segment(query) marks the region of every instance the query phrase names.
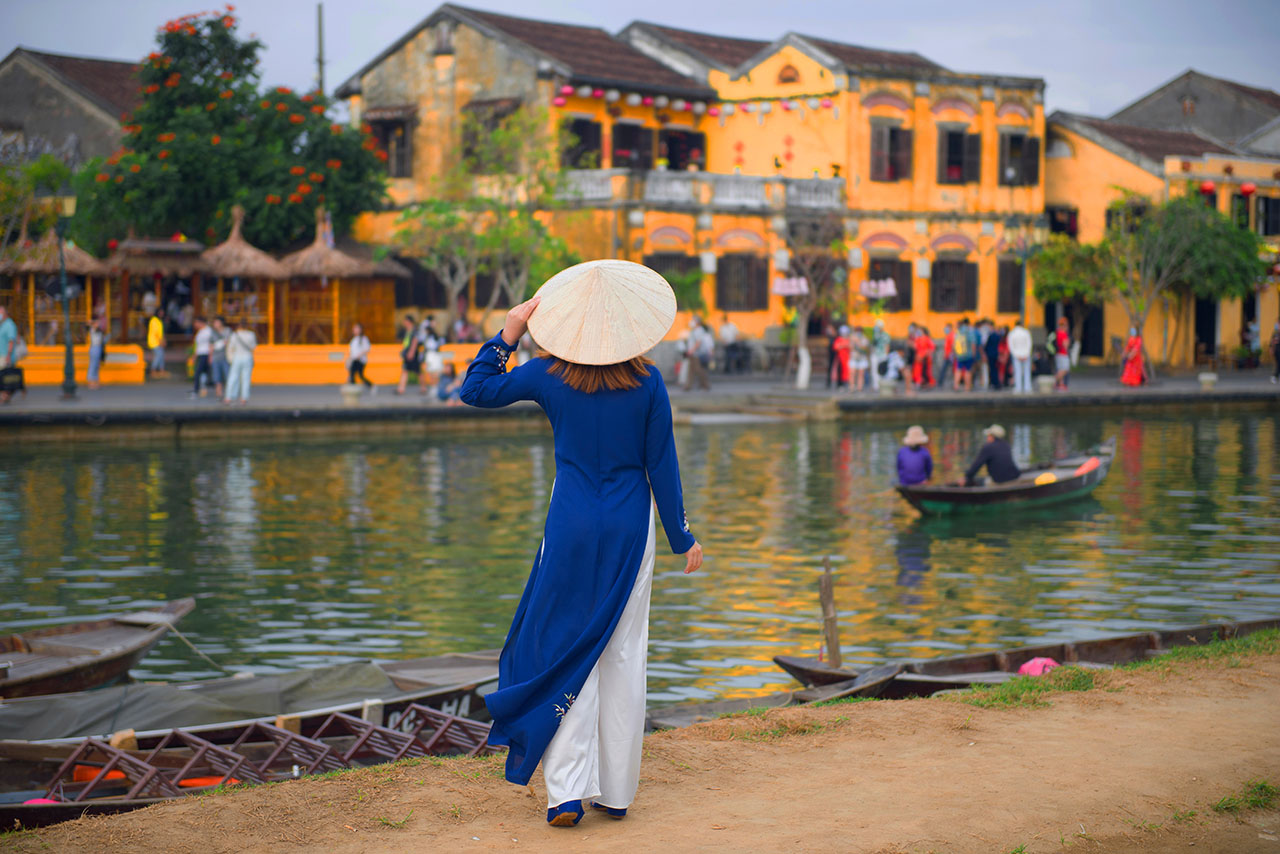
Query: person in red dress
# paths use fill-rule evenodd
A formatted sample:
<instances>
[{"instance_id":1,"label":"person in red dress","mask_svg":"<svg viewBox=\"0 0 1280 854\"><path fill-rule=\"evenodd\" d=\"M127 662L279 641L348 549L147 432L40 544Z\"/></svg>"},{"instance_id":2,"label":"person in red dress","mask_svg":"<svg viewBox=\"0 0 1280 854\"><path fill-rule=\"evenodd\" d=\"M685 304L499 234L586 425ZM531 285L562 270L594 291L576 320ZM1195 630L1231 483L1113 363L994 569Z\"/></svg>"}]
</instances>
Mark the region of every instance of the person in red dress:
<instances>
[{"instance_id":1,"label":"person in red dress","mask_svg":"<svg viewBox=\"0 0 1280 854\"><path fill-rule=\"evenodd\" d=\"M837 389L842 389L848 386L850 365L849 361L851 346L849 337L850 331L849 326L843 325L839 328L837 335L832 344L833 356L832 371Z\"/></svg>"},{"instance_id":2,"label":"person in red dress","mask_svg":"<svg viewBox=\"0 0 1280 854\"><path fill-rule=\"evenodd\" d=\"M1142 339L1138 334L1136 328L1131 328L1129 338L1123 356L1124 367L1121 378L1122 384L1129 386L1141 386L1145 381L1145 374L1142 347Z\"/></svg>"},{"instance_id":3,"label":"person in red dress","mask_svg":"<svg viewBox=\"0 0 1280 854\"><path fill-rule=\"evenodd\" d=\"M933 354L936 346L926 327L921 326L917 330L916 337L912 343L915 349L914 372L914 381L917 387L936 387L932 368Z\"/></svg>"}]
</instances>

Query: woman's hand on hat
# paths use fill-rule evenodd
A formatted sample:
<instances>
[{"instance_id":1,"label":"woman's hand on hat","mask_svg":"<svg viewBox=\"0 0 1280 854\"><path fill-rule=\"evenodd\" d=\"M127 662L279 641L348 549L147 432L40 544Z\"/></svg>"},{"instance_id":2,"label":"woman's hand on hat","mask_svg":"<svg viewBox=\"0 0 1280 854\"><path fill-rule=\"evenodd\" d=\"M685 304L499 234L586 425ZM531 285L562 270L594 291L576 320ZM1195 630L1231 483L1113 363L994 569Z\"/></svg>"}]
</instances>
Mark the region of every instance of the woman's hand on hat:
<instances>
[{"instance_id":1,"label":"woman's hand on hat","mask_svg":"<svg viewBox=\"0 0 1280 854\"><path fill-rule=\"evenodd\" d=\"M540 295L535 295L531 299L513 307L508 311L504 327L502 331L502 337L508 346L514 347L525 333L527 331L529 318L540 302Z\"/></svg>"},{"instance_id":2,"label":"woman's hand on hat","mask_svg":"<svg viewBox=\"0 0 1280 854\"><path fill-rule=\"evenodd\" d=\"M701 567L703 560L703 551L700 543L695 541L694 545L686 553L686 565L685 574L690 574L696 571Z\"/></svg>"}]
</instances>

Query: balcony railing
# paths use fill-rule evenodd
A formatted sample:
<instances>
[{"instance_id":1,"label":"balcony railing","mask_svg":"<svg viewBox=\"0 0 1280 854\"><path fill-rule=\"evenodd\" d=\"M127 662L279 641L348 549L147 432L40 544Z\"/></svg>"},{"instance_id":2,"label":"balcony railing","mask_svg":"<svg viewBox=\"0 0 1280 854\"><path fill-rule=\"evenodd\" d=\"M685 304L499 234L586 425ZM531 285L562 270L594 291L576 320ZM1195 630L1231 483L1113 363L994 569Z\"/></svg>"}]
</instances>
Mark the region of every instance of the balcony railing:
<instances>
[{"instance_id":1,"label":"balcony railing","mask_svg":"<svg viewBox=\"0 0 1280 854\"><path fill-rule=\"evenodd\" d=\"M699 200L696 183L699 177L699 173L683 172L668 172L659 170L647 172L643 196L645 202L660 205L695 205Z\"/></svg>"},{"instance_id":2,"label":"balcony railing","mask_svg":"<svg viewBox=\"0 0 1280 854\"><path fill-rule=\"evenodd\" d=\"M565 182L557 193L557 198L567 201L608 201L614 198L615 192L614 182L615 176L626 175L626 169L597 169L595 170L573 170L564 172Z\"/></svg>"},{"instance_id":3,"label":"balcony railing","mask_svg":"<svg viewBox=\"0 0 1280 854\"><path fill-rule=\"evenodd\" d=\"M709 175L712 188L712 205L719 207L759 209L769 206L766 185L767 178L759 176L752 176L721 174Z\"/></svg>"},{"instance_id":4,"label":"balcony railing","mask_svg":"<svg viewBox=\"0 0 1280 854\"><path fill-rule=\"evenodd\" d=\"M795 208L827 209L844 207L846 203L844 193L844 178L822 179L802 179L784 178L786 206Z\"/></svg>"}]
</instances>

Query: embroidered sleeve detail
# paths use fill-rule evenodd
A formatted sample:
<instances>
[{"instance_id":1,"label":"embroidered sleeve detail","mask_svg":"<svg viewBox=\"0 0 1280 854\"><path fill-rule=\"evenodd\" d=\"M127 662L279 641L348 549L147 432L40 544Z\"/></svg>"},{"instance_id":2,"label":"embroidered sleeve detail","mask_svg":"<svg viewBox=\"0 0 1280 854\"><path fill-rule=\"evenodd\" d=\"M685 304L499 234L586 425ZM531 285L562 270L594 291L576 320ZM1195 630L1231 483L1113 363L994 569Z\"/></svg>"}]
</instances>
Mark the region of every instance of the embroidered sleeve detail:
<instances>
[{"instance_id":1,"label":"embroidered sleeve detail","mask_svg":"<svg viewBox=\"0 0 1280 854\"><path fill-rule=\"evenodd\" d=\"M559 704L554 704L555 713L558 720L563 720L564 716L568 713L575 699L575 695L567 693L563 695L565 702L563 706Z\"/></svg>"}]
</instances>

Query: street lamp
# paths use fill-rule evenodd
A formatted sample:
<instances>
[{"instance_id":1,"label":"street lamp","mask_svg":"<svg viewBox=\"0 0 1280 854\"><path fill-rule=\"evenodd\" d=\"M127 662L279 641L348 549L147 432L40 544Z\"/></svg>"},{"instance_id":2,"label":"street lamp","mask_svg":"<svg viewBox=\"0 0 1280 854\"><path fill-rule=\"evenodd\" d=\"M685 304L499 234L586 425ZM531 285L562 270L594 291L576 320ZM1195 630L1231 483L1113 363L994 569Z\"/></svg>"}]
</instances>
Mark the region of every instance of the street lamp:
<instances>
[{"instance_id":1,"label":"street lamp","mask_svg":"<svg viewBox=\"0 0 1280 854\"><path fill-rule=\"evenodd\" d=\"M1026 326L1026 309L1027 261L1041 250L1047 236L1049 222L1043 214L1033 219L1027 216L1019 217L1011 217L1005 221L1004 243L1007 248L1020 262L1020 325Z\"/></svg>"},{"instance_id":2,"label":"street lamp","mask_svg":"<svg viewBox=\"0 0 1280 854\"><path fill-rule=\"evenodd\" d=\"M75 215L76 196L69 184L64 182L55 195L47 190L37 192L37 197L50 200L57 214L55 232L58 238L60 289L60 298L63 304L64 350L64 379L62 385L62 399L70 401L76 399L77 388L75 378L73 336L70 318L71 294L66 272L65 259L65 240L71 218Z\"/></svg>"}]
</instances>

